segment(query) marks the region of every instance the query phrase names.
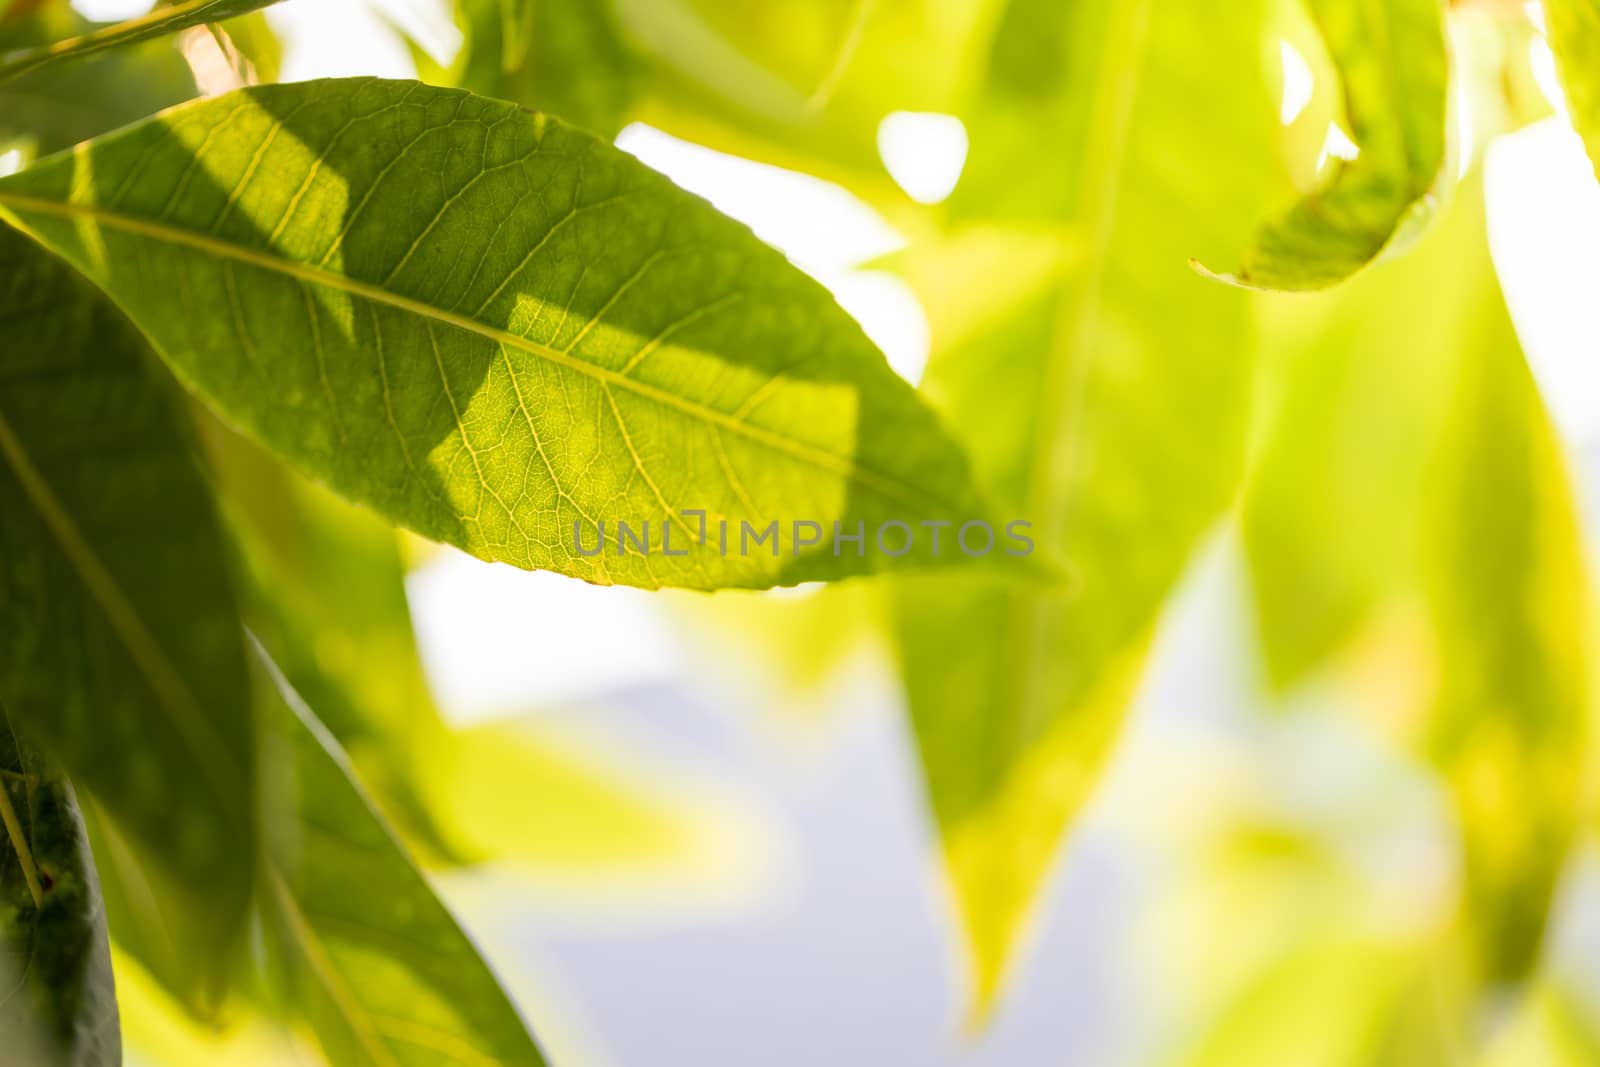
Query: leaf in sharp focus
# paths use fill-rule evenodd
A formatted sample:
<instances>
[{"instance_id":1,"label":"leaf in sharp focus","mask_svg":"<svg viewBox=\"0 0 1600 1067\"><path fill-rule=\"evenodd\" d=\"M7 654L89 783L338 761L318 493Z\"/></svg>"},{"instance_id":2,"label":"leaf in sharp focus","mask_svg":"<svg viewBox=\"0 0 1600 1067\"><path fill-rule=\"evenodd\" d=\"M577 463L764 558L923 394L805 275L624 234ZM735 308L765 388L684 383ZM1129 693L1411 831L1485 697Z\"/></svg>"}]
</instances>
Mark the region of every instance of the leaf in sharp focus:
<instances>
[{"instance_id":1,"label":"leaf in sharp focus","mask_svg":"<svg viewBox=\"0 0 1600 1067\"><path fill-rule=\"evenodd\" d=\"M979 287L1005 312L988 319L933 311L935 351L925 389L970 441L980 476L1035 523L1035 536L1073 568L1075 595L1052 597L957 576L896 582L897 634L910 707L961 918L974 960L978 1010L991 1006L1065 830L1093 787L1120 728L1158 611L1200 541L1232 501L1242 460L1254 341L1248 294L1199 280L1185 265L1184 244L1237 245L1251 226L1247 195L1268 180L1271 146L1256 117L1272 109L1260 61L1266 16L1256 4L1233 5L1226 20L1179 0L1074 6L1065 20L1057 4L1042 1L1011 6L1000 40L1059 33L1053 58L1022 93L1015 64L1000 63L974 113L972 172L999 183L1031 166L1033 148L984 133L1011 120L1007 104L1050 117L1037 139L1059 150L1057 184L1075 195L1000 203L1001 218L1033 217L1053 226L1062 244L1056 256L1040 255L1038 231L1020 234L1011 257L1016 270L995 269L994 227L958 231L948 262L958 275L935 291ZM1202 94L1213 102L1208 124L1192 123L1190 102ZM964 217L983 212L983 188L967 187ZM1186 177L1202 170L1213 180L1197 185ZM940 323L965 331L952 338Z\"/></svg>"},{"instance_id":2,"label":"leaf in sharp focus","mask_svg":"<svg viewBox=\"0 0 1600 1067\"><path fill-rule=\"evenodd\" d=\"M1481 246L1476 262L1456 260L1450 269L1478 277L1478 295L1451 306L1469 325L1448 424L1427 487L1425 589L1437 646L1440 684L1427 736L1433 758L1450 777L1464 839L1465 917L1478 938L1481 973L1488 982L1509 984L1525 978L1538 959L1556 885L1566 865L1583 808L1584 753L1588 736L1591 581L1564 450L1526 364L1487 256L1481 187L1475 185L1470 206Z\"/></svg>"},{"instance_id":3,"label":"leaf in sharp focus","mask_svg":"<svg viewBox=\"0 0 1600 1067\"><path fill-rule=\"evenodd\" d=\"M193 97L197 89L190 69L171 42L150 41L88 57L79 64L43 67L23 76L0 83L0 140L25 139L41 154L58 151ZM0 53L44 45L64 35L86 32L95 26L64 5L51 4L0 25Z\"/></svg>"},{"instance_id":4,"label":"leaf in sharp focus","mask_svg":"<svg viewBox=\"0 0 1600 1067\"><path fill-rule=\"evenodd\" d=\"M1555 56L1563 90L1573 123L1582 137L1597 175L1600 176L1600 3L1595 0L1542 0L1550 46Z\"/></svg>"},{"instance_id":5,"label":"leaf in sharp focus","mask_svg":"<svg viewBox=\"0 0 1600 1067\"><path fill-rule=\"evenodd\" d=\"M1442 0L1388 0L1382 3L1350 3L1345 0L1306 0L1341 79L1350 136L1360 153L1352 162L1334 157L1322 186L1262 226L1237 275L1225 279L1247 287L1278 290L1324 289L1351 276L1378 257L1404 226L1415 225L1430 207L1431 193L1446 157L1448 85L1447 47Z\"/></svg>"},{"instance_id":6,"label":"leaf in sharp focus","mask_svg":"<svg viewBox=\"0 0 1600 1067\"><path fill-rule=\"evenodd\" d=\"M99 282L138 322L181 377L227 419L336 490L401 524L489 559L631 586L760 587L965 560L922 539L900 558L831 538L898 522L989 520L960 448L827 292L742 227L620 151L556 120L463 92L406 82L363 79L254 88L185 106L0 181L0 207ZM717 519L727 517L732 538L777 527L773 549L720 550ZM651 554L615 544L622 521L635 533L648 521ZM822 544L795 552L806 521L828 534ZM594 551L599 522L609 538L603 554L582 555Z\"/></svg>"},{"instance_id":7,"label":"leaf in sharp focus","mask_svg":"<svg viewBox=\"0 0 1600 1067\"><path fill-rule=\"evenodd\" d=\"M79 36L0 56L0 83L61 62L83 58L110 49L163 37L190 27L236 17L277 2L279 0L185 0L174 4L159 7L145 15L123 22L105 26Z\"/></svg>"},{"instance_id":8,"label":"leaf in sharp focus","mask_svg":"<svg viewBox=\"0 0 1600 1067\"><path fill-rule=\"evenodd\" d=\"M461 1064L541 1065L545 1062L526 1026L490 969L371 807L352 777L337 745L263 656L264 757L269 815L263 897L278 967L332 1062L343 1065Z\"/></svg>"},{"instance_id":9,"label":"leaf in sharp focus","mask_svg":"<svg viewBox=\"0 0 1600 1067\"><path fill-rule=\"evenodd\" d=\"M121 1062L121 1042L108 939L96 872L73 791L66 778L16 734L0 708L0 922L0 990L0 1044L8 1061L46 1067L113 1067Z\"/></svg>"},{"instance_id":10,"label":"leaf in sharp focus","mask_svg":"<svg viewBox=\"0 0 1600 1067\"><path fill-rule=\"evenodd\" d=\"M248 847L254 836L254 752L247 663L210 495L195 466L172 388L140 335L103 297L23 235L0 226L0 231L0 470L0 697L15 724L55 756L82 789L108 812L136 867L165 911L170 966L151 965L198 1010L211 1005L244 920L252 880ZM144 917L112 910L113 924L142 930Z\"/></svg>"}]
</instances>

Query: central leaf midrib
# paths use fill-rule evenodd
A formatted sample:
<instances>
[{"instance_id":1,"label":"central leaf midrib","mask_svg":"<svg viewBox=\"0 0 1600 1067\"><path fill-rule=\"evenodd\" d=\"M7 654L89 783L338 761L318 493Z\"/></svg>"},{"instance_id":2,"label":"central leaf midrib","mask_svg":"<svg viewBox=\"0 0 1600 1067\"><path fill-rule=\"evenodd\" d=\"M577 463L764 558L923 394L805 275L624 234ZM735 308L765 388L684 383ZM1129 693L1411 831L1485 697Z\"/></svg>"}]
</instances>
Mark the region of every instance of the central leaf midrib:
<instances>
[{"instance_id":1,"label":"central leaf midrib","mask_svg":"<svg viewBox=\"0 0 1600 1067\"><path fill-rule=\"evenodd\" d=\"M778 433L753 426L741 419L575 357L567 353L510 332L363 281L266 252L223 241L185 229L92 206L0 191L0 206L8 205L15 211L41 213L69 219L85 218L132 234L190 248L325 287L435 321L521 351L725 429L829 473L849 479L891 501L919 508L930 508L933 514L954 514L960 509L939 497L843 457Z\"/></svg>"}]
</instances>

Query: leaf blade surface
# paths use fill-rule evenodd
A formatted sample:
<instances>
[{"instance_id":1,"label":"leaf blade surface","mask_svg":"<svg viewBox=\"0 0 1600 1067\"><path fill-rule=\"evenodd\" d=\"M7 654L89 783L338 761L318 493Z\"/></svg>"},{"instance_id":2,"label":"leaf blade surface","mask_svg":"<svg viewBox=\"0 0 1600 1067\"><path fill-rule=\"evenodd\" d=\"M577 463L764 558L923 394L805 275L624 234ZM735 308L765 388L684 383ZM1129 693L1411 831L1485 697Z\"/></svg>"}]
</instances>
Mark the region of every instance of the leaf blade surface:
<instances>
[{"instance_id":1,"label":"leaf blade surface","mask_svg":"<svg viewBox=\"0 0 1600 1067\"><path fill-rule=\"evenodd\" d=\"M1431 194L1447 156L1448 66L1444 12L1439 0L1396 0L1392 3L1349 3L1344 0L1308 0L1308 6L1342 80L1346 119L1359 154L1353 161L1335 157L1321 186L1263 225L1236 275L1222 278L1247 287L1291 291L1320 289L1339 283L1373 262L1406 228L1418 226L1431 207Z\"/></svg>"},{"instance_id":2,"label":"leaf blade surface","mask_svg":"<svg viewBox=\"0 0 1600 1067\"><path fill-rule=\"evenodd\" d=\"M263 894L280 966L298 1002L333 1062L394 1067L444 1062L479 1067L489 1064L543 1066L545 1059L496 977L372 808L355 781L336 743L263 656L267 710L269 786L280 799L269 832Z\"/></svg>"},{"instance_id":3,"label":"leaf blade surface","mask_svg":"<svg viewBox=\"0 0 1600 1067\"><path fill-rule=\"evenodd\" d=\"M0 559L0 697L15 722L61 763L113 819L172 907L173 936L188 975L169 969L162 974L197 1007L218 990L227 958L242 928L251 879L249 857L254 836L254 745L242 639L211 498L197 468L171 393L144 341L102 296L20 233L0 229L0 326L9 341L0 356Z\"/></svg>"},{"instance_id":4,"label":"leaf blade surface","mask_svg":"<svg viewBox=\"0 0 1600 1067\"><path fill-rule=\"evenodd\" d=\"M183 107L0 182L0 205L106 288L145 330L182 379L236 425L345 495L402 524L490 559L634 586L763 587L933 562L925 540L903 559L853 548L793 550L798 520L851 532L894 520L987 518L960 448L825 292L739 226L615 149L546 117L460 92L411 83L357 80L252 89ZM599 522L652 525L653 553L580 554ZM720 552L715 522L722 517L737 535L780 523L781 554ZM709 532L681 514L705 510Z\"/></svg>"}]
</instances>

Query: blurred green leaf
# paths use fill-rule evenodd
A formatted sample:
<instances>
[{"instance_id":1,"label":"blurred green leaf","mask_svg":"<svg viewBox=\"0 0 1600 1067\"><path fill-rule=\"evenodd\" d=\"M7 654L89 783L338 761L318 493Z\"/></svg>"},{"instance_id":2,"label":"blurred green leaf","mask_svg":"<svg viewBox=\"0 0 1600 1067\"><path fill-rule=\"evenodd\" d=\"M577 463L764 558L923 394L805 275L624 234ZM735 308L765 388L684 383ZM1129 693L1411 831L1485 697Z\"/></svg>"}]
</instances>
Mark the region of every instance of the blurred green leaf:
<instances>
[{"instance_id":1,"label":"blurred green leaf","mask_svg":"<svg viewBox=\"0 0 1600 1067\"><path fill-rule=\"evenodd\" d=\"M1477 277L1477 292L1451 309L1464 320L1465 351L1441 448L1427 485L1425 588L1437 642L1439 688L1428 737L1430 751L1449 776L1456 798L1465 849L1466 917L1479 934L1482 975L1490 983L1522 981L1537 961L1555 886L1566 864L1580 817L1584 755L1590 717L1591 583L1564 452L1523 357L1487 257L1481 250L1475 264L1455 258L1452 271ZM1481 249L1487 248L1479 201L1472 206Z\"/></svg>"},{"instance_id":2,"label":"blurred green leaf","mask_svg":"<svg viewBox=\"0 0 1600 1067\"><path fill-rule=\"evenodd\" d=\"M1455 792L1466 853L1466 921L1480 929L1485 981L1521 979L1537 954L1554 884L1566 861L1578 812L1587 713L1588 578L1565 459L1523 358L1489 259L1481 179L1474 175L1411 256L1377 269L1303 317L1301 345L1288 345L1280 402L1246 498L1244 529L1268 667L1280 687L1295 682L1353 644L1381 612L1422 599L1427 613L1417 645L1380 668L1407 704L1385 725L1434 759Z\"/></svg>"},{"instance_id":3,"label":"blurred green leaf","mask_svg":"<svg viewBox=\"0 0 1600 1067\"><path fill-rule=\"evenodd\" d=\"M383 813L426 860L446 864L491 860L555 876L620 876L637 885L642 873L677 872L703 863L701 822L708 816L665 795L661 784L626 775L595 754L555 744L541 734L500 724L456 732L438 715L417 654L395 530L376 517L296 475L243 439L206 418L205 443L247 577L245 618L296 691L326 710L321 718L353 762Z\"/></svg>"},{"instance_id":4,"label":"blurred green leaf","mask_svg":"<svg viewBox=\"0 0 1600 1067\"><path fill-rule=\"evenodd\" d=\"M1479 1063L1483 1067L1585 1067L1600 1062L1600 1024L1583 989L1569 987L1564 983L1545 980L1538 983L1518 1005L1515 1016L1503 1028Z\"/></svg>"},{"instance_id":5,"label":"blurred green leaf","mask_svg":"<svg viewBox=\"0 0 1600 1067\"><path fill-rule=\"evenodd\" d=\"M1353 162L1336 157L1322 186L1264 225L1237 276L1225 279L1248 287L1282 290L1322 289L1344 280L1377 258L1404 225L1416 226L1431 209L1430 196L1446 157L1449 70L1442 0L1389 0L1355 3L1344 0L1306 0L1342 81L1346 122L1359 155Z\"/></svg>"},{"instance_id":6,"label":"blurred green leaf","mask_svg":"<svg viewBox=\"0 0 1600 1067\"><path fill-rule=\"evenodd\" d=\"M121 1062L121 1038L105 921L94 864L70 783L16 734L0 708L0 844L0 981L8 994L0 1000L0 1039L8 1061L47 1067L112 1067Z\"/></svg>"},{"instance_id":7,"label":"blurred green leaf","mask_svg":"<svg viewBox=\"0 0 1600 1067\"><path fill-rule=\"evenodd\" d=\"M1447 211L1410 255L1377 267L1336 292L1272 303L1266 316L1269 359L1263 363L1262 426L1243 502L1241 524L1259 623L1258 633L1270 679L1280 690L1296 683L1343 649L1411 577L1429 546L1421 530L1422 478L1435 452L1463 354L1476 344L1483 325L1463 309L1476 308L1485 296L1487 249L1481 227L1470 225L1471 205ZM1477 186L1457 194L1469 202Z\"/></svg>"},{"instance_id":8,"label":"blurred green leaf","mask_svg":"<svg viewBox=\"0 0 1600 1067\"><path fill-rule=\"evenodd\" d=\"M1036 218L1057 245L1042 248L1038 229L1007 240L995 226L963 228L931 274L954 272L931 291L986 293L966 314L931 299L935 349L925 390L969 441L981 477L1034 524L1035 536L1073 567L1077 595L1049 597L975 578L905 581L895 590L903 673L960 915L973 953L979 1011L991 1004L1064 831L1095 785L1137 683L1158 610L1203 535L1228 508L1239 474L1254 343L1247 294L1206 284L1185 267L1188 247L1236 246L1249 231L1251 195L1271 180L1270 147L1258 118L1272 110L1264 76L1266 13L1254 4L1233 5L1226 20L1179 2L1061 6L1043 1L1013 4L999 33L990 90L974 110L972 176L960 214L981 214L990 188L1000 219ZM1005 198L1008 176L1039 166L1036 154L1058 168L1021 198ZM1026 115L1048 116L1029 143L985 135ZM1040 67L1020 70L1012 49L1031 40ZM1191 122L1190 103L1203 94L1213 123ZM907 271L926 294L931 288L914 261Z\"/></svg>"},{"instance_id":9,"label":"blurred green leaf","mask_svg":"<svg viewBox=\"0 0 1600 1067\"><path fill-rule=\"evenodd\" d=\"M228 419L344 494L411 528L493 560L634 586L760 587L962 560L922 539L903 557L845 547L795 552L794 522L872 531L888 521L988 519L960 449L828 293L741 227L623 153L548 118L463 93L404 82L356 80L257 88L190 105L0 181L0 208L116 295L183 379ZM777 523L772 551L719 552L717 520L726 517L734 536ZM652 554L616 549L618 522L653 525ZM569 539L603 521L613 542L605 555L582 556ZM707 527L681 513L704 509ZM676 548L661 551L669 522Z\"/></svg>"},{"instance_id":10,"label":"blurred green leaf","mask_svg":"<svg viewBox=\"0 0 1600 1067\"><path fill-rule=\"evenodd\" d=\"M429 82L445 82L488 96L514 101L554 115L609 139L622 129L638 90L639 72L637 59L622 40L607 3L590 0L460 0L456 7L458 25L463 35L463 47L449 70L436 70L424 56L418 67Z\"/></svg>"},{"instance_id":11,"label":"blurred green leaf","mask_svg":"<svg viewBox=\"0 0 1600 1067\"><path fill-rule=\"evenodd\" d=\"M439 820L466 853L531 873L587 885L615 876L638 888L651 876L717 876L719 811L699 809L688 797L674 795L665 782L631 780L598 753L558 741L531 719L513 719L476 726L451 734L434 755L434 773L423 783Z\"/></svg>"},{"instance_id":12,"label":"blurred green leaf","mask_svg":"<svg viewBox=\"0 0 1600 1067\"><path fill-rule=\"evenodd\" d=\"M423 798L429 771L438 769L435 759L449 739L433 703L417 656L396 532L383 521L299 476L203 412L199 414L206 451L245 577L245 619L296 690L323 710L322 719L362 771L385 811L424 851L451 859L458 850L442 838Z\"/></svg>"},{"instance_id":13,"label":"blurred green leaf","mask_svg":"<svg viewBox=\"0 0 1600 1067\"><path fill-rule=\"evenodd\" d=\"M255 75L252 83L270 83L278 80L283 56L283 45L262 12L257 11L226 20L218 25L248 65L247 70Z\"/></svg>"},{"instance_id":14,"label":"blurred green leaf","mask_svg":"<svg viewBox=\"0 0 1600 1067\"><path fill-rule=\"evenodd\" d=\"M489 968L379 818L355 782L337 745L263 656L274 692L264 694L266 788L275 801L269 806L263 896L276 963L331 1060L339 1065L464 1064L541 1065L545 1062L521 1018Z\"/></svg>"},{"instance_id":15,"label":"blurred green leaf","mask_svg":"<svg viewBox=\"0 0 1600 1067\"><path fill-rule=\"evenodd\" d=\"M250 890L254 813L253 731L244 650L212 502L196 467L172 395L143 339L100 295L19 233L0 227L0 382L0 644L0 699L16 724L50 751L109 814L156 896L166 901L175 965L161 972L197 1009L211 1006L242 924Z\"/></svg>"},{"instance_id":16,"label":"blurred green leaf","mask_svg":"<svg viewBox=\"0 0 1600 1067\"><path fill-rule=\"evenodd\" d=\"M197 91L189 67L170 41L150 41L86 57L81 63L42 67L26 75L0 83L0 140L25 140L40 154L55 152L193 97ZM63 4L50 4L0 25L0 53L41 46L67 35L85 33L96 27Z\"/></svg>"},{"instance_id":17,"label":"blurred green leaf","mask_svg":"<svg viewBox=\"0 0 1600 1067\"><path fill-rule=\"evenodd\" d=\"M710 0L611 0L618 21L649 75L635 117L683 138L729 152L818 174L870 194L895 193L879 154L878 137L881 120L892 111L954 112L982 66L988 29L1004 5L1000 0L773 0L760 4L731 4Z\"/></svg>"},{"instance_id":18,"label":"blurred green leaf","mask_svg":"<svg viewBox=\"0 0 1600 1067\"><path fill-rule=\"evenodd\" d=\"M1264 971L1187 1050L1172 1059L1185 1067L1273 1067L1290 1062L1302 1067L1450 1067L1462 1061L1457 1050L1460 1039L1448 992L1440 989L1433 944L1403 945L1369 938L1308 943Z\"/></svg>"},{"instance_id":19,"label":"blurred green leaf","mask_svg":"<svg viewBox=\"0 0 1600 1067\"><path fill-rule=\"evenodd\" d=\"M1555 55L1563 91L1574 125L1582 136L1597 175L1600 176L1600 3L1595 0L1542 0L1550 46Z\"/></svg>"},{"instance_id":20,"label":"blurred green leaf","mask_svg":"<svg viewBox=\"0 0 1600 1067\"><path fill-rule=\"evenodd\" d=\"M141 1067L282 1067L285 1063L310 1067L318 1061L311 1038L291 1032L286 1023L264 1012L231 1011L223 1021L200 1021L187 1014L139 964L114 944L112 958L116 978L126 1060Z\"/></svg>"},{"instance_id":21,"label":"blurred green leaf","mask_svg":"<svg viewBox=\"0 0 1600 1067\"><path fill-rule=\"evenodd\" d=\"M0 56L0 82L11 80L54 64L83 58L99 52L172 34L190 27L236 17L277 2L279 0L185 0L171 5L159 6L145 15L40 47Z\"/></svg>"},{"instance_id":22,"label":"blurred green leaf","mask_svg":"<svg viewBox=\"0 0 1600 1067\"><path fill-rule=\"evenodd\" d=\"M840 583L788 592L726 592L710 598L688 593L672 598L669 607L674 619L684 622L689 636L721 670L748 670L757 685L772 683L774 698L796 696L806 712L832 713L834 702L817 688L836 677L837 669L882 632L881 597L871 583ZM823 700L805 700L805 696L822 696Z\"/></svg>"}]
</instances>

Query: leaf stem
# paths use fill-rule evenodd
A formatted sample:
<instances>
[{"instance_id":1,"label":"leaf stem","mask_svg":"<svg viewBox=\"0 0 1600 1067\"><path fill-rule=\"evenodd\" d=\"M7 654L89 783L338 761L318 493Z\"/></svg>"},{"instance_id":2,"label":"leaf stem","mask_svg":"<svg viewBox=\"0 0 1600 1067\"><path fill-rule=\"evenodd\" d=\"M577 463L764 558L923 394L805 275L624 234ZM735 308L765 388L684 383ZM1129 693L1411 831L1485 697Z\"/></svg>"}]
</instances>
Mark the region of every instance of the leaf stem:
<instances>
[{"instance_id":1,"label":"leaf stem","mask_svg":"<svg viewBox=\"0 0 1600 1067\"><path fill-rule=\"evenodd\" d=\"M25 881L36 908L42 907L43 894L36 866L19 820L11 802L9 787L0 782L0 818L4 823L7 835L17 853Z\"/></svg>"},{"instance_id":2,"label":"leaf stem","mask_svg":"<svg viewBox=\"0 0 1600 1067\"><path fill-rule=\"evenodd\" d=\"M86 55L123 44L150 38L208 21L207 16L218 0L187 0L168 7L159 7L142 16L100 28L89 33L38 48L21 51L0 58L0 82L14 78L59 59ZM225 9L219 16L226 15L230 9ZM278 1L269 0L261 6Z\"/></svg>"}]
</instances>

